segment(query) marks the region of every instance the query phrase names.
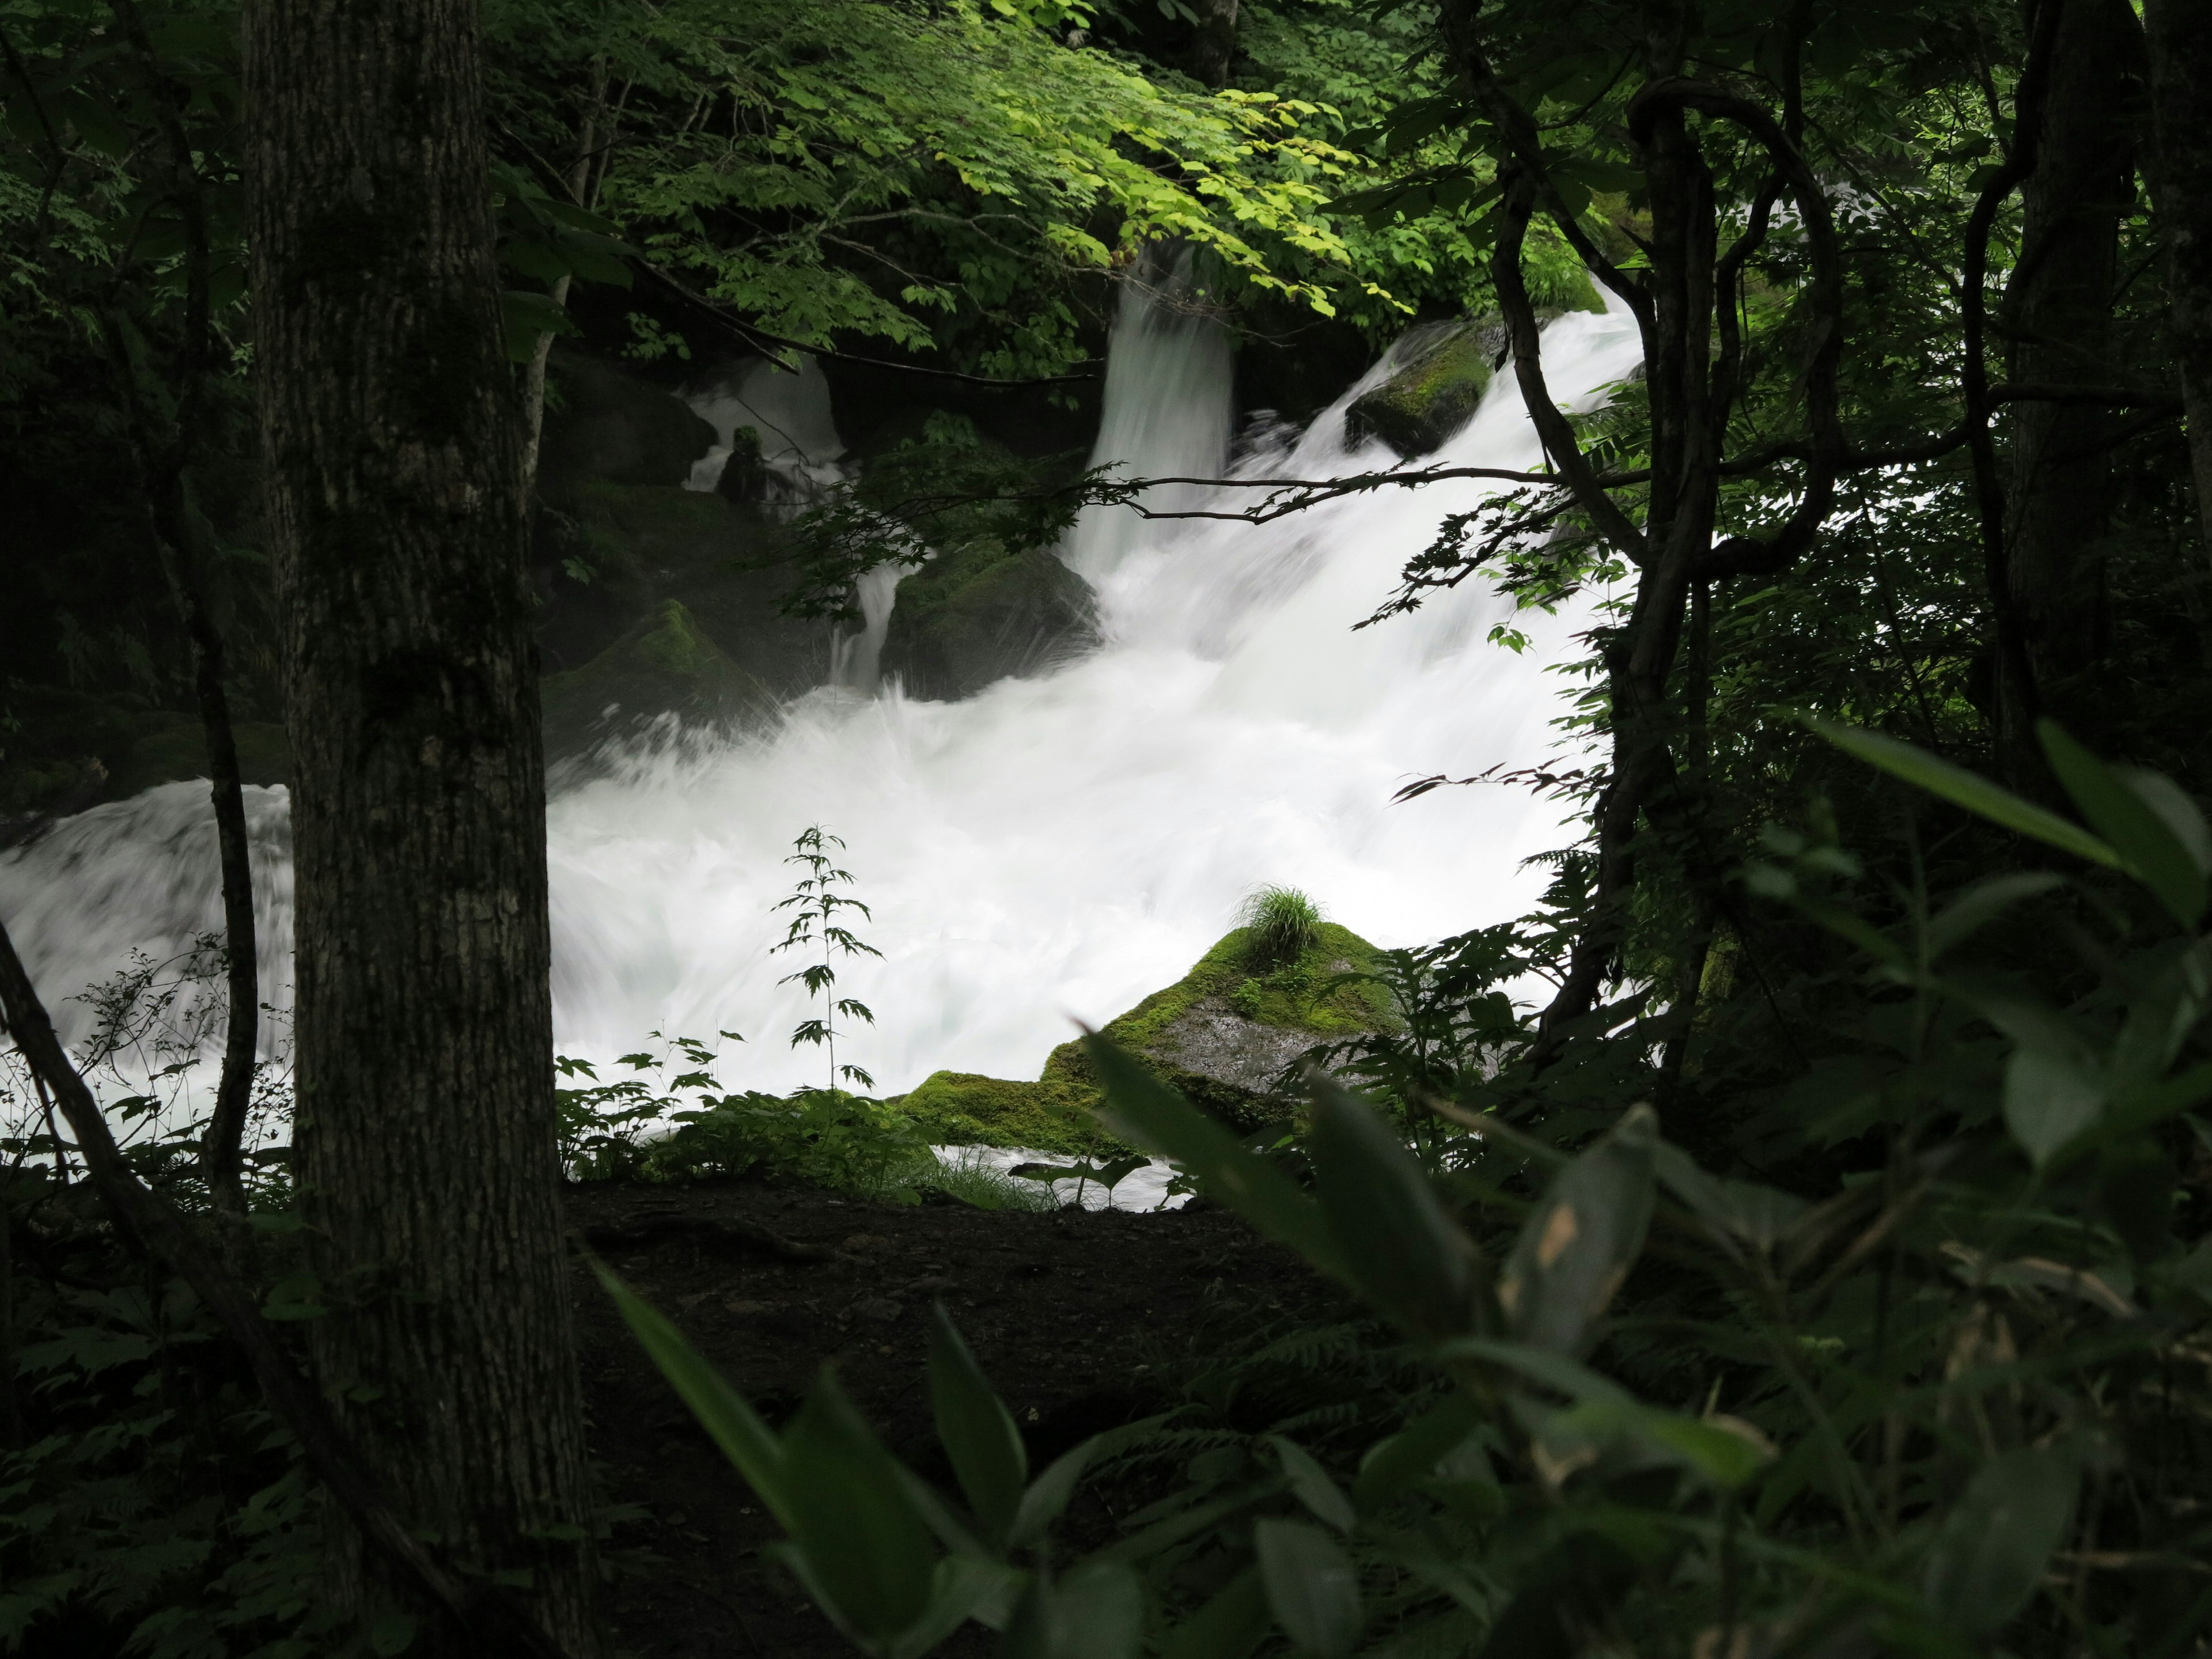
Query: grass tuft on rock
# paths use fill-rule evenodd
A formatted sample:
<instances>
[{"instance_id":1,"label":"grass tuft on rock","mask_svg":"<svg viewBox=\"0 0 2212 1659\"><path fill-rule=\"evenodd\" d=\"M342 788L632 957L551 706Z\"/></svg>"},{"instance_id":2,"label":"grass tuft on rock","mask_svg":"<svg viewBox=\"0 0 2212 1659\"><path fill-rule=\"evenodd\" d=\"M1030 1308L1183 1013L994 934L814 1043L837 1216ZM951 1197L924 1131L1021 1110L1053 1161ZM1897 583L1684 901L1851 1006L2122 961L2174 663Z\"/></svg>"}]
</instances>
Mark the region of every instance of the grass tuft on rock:
<instances>
[{"instance_id":1,"label":"grass tuft on rock","mask_svg":"<svg viewBox=\"0 0 2212 1659\"><path fill-rule=\"evenodd\" d=\"M1249 965L1257 972L1269 972L1297 963L1318 943L1323 916L1311 896L1295 888L1270 885L1257 889L1246 902L1240 921L1247 933L1246 946Z\"/></svg>"}]
</instances>

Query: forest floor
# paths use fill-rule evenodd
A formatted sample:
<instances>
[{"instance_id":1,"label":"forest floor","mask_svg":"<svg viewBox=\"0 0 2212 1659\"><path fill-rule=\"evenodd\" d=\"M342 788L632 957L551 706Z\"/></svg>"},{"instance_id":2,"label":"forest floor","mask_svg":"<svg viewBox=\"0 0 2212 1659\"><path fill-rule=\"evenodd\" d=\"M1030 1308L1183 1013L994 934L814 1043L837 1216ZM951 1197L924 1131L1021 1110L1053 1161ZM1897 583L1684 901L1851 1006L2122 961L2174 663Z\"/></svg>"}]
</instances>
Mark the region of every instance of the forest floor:
<instances>
[{"instance_id":1,"label":"forest floor","mask_svg":"<svg viewBox=\"0 0 2212 1659\"><path fill-rule=\"evenodd\" d=\"M1229 1213L1203 1206L1173 1212L985 1212L951 1203L900 1207L743 1181L679 1185L605 1184L568 1188L569 1224L635 1288L661 1309L773 1424L788 1416L825 1362L894 1451L948 1490L951 1477L932 1430L923 1366L931 1304L942 1300L1022 1428L1035 1469L1089 1436L1178 1404L1177 1383L1212 1356L1248 1349L1273 1330L1343 1314L1344 1304L1288 1253L1264 1243ZM763 1552L781 1533L659 1374L579 1261L574 1279L593 1451L609 1499L643 1513L616 1527L609 1607L618 1651L638 1659L827 1659L854 1651ZM1154 1495L1108 1489L1087 1494L1076 1524L1104 1534L1116 1510ZM950 1659L987 1652L988 1636L972 1626L940 1650Z\"/></svg>"}]
</instances>

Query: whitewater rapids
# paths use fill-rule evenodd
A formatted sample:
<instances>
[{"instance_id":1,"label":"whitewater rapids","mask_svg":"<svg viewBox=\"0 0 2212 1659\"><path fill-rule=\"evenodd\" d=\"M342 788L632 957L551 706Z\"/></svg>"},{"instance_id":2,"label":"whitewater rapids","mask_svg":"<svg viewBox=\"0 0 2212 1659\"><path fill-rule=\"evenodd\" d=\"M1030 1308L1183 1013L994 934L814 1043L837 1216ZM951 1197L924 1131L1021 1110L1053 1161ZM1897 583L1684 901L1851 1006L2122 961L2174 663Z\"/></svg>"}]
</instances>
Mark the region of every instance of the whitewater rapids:
<instances>
[{"instance_id":1,"label":"whitewater rapids","mask_svg":"<svg viewBox=\"0 0 2212 1659\"><path fill-rule=\"evenodd\" d=\"M1345 499L1267 526L1143 520L1125 509L1094 510L1061 551L1098 588L1103 645L1051 672L946 704L908 698L897 684L826 686L795 701L773 731L633 754L550 803L555 1012L562 1050L601 1060L636 1050L647 1032L743 1035L720 1068L727 1085L780 1091L824 1080L822 1051L787 1042L807 1008L770 907L791 890L790 842L811 823L836 833L872 916L855 930L883 955L839 961L839 988L876 1013L838 1045L888 1095L939 1069L1030 1078L1079 1019L1098 1024L1185 972L1261 883L1302 887L1334 919L1380 944L1413 944L1523 913L1544 883L1522 860L1572 837L1555 805L1498 785L1443 790L1400 806L1390 796L1413 776L1529 765L1559 756L1576 616L1516 617L1532 643L1520 655L1486 640L1512 607L1474 581L1413 614L1355 633L1447 514L1472 507L1491 486L1463 481ZM164 957L221 921L205 786L177 783L81 815L0 864L0 909L64 1027L82 1030L76 994L139 949ZM1212 324L1126 306L1112 348L1097 458L1129 462L1135 475L1221 475L1230 444L1230 351ZM1555 395L1586 409L1632 370L1639 351L1629 319L1576 313L1549 325L1543 349ZM1344 410L1381 367L1302 432L1260 436L1233 465L1235 477L1315 478L1389 467L1389 452L1347 443ZM284 791L249 789L265 945L264 997L288 1000L290 896ZM1541 452L1506 374L1434 463L1530 468ZM1191 490L1156 504L1202 505Z\"/></svg>"}]
</instances>

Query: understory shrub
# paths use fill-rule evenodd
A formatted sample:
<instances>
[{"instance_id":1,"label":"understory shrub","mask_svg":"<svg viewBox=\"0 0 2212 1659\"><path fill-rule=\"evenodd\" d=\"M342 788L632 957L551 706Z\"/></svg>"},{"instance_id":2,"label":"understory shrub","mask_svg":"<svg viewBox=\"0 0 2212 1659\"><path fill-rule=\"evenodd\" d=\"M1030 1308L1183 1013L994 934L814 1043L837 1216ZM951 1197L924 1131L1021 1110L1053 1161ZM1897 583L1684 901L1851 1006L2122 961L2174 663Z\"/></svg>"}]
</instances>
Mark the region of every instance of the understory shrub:
<instances>
[{"instance_id":1,"label":"understory shrub","mask_svg":"<svg viewBox=\"0 0 2212 1659\"><path fill-rule=\"evenodd\" d=\"M1034 1472L1013 1420L940 1308L927 1381L953 1487L940 1492L898 1464L825 1374L794 1419L773 1431L653 1311L602 1271L630 1325L782 1527L798 1579L866 1654L919 1659L971 1620L999 1632L1006 1655L1213 1659L1280 1643L1299 1655L1554 1659L1627 1653L1735 1659L2201 1654L2212 1610L2206 1331L2212 1327L2212 1227L2203 1177L2212 1133L2193 1114L2212 1099L2212 830L2163 778L2106 768L2051 730L2045 748L2087 830L1898 743L1845 732L1836 741L1967 811L2087 861L2090 874L1986 873L1951 892L1861 890L1862 862L1819 834L1775 830L1741 886L1846 945L1807 969L1802 997L1770 981L1757 992L1771 1021L1802 1043L1790 1066L1732 1051L1720 1016L1698 1046L1634 1000L1561 1033L1498 1006L1499 981L1549 949L1543 926L1462 939L1395 963L1413 1018L1358 1054L1385 1110L1314 1073L1304 1162L1264 1159L1110 1042L1087 1042L1110 1127L1178 1161L1209 1194L1365 1303L1378 1323L1308 1334L1326 1364L1264 1401L1233 1368ZM1149 1462L1171 1489L1119 1514L1112 1535L1065 1521L1078 1485ZM1976 937L2006 929L2074 949L1975 957ZM1811 1001L1822 1023L1781 1024Z\"/></svg>"}]
</instances>

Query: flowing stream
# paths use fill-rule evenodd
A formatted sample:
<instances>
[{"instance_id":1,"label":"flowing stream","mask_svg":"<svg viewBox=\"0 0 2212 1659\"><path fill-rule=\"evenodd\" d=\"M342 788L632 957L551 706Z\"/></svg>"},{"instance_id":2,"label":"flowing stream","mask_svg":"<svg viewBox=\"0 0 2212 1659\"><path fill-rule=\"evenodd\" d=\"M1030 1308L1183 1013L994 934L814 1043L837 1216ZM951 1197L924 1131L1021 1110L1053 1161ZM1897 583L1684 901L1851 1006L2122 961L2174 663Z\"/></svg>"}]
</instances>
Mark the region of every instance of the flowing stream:
<instances>
[{"instance_id":1,"label":"flowing stream","mask_svg":"<svg viewBox=\"0 0 2212 1659\"><path fill-rule=\"evenodd\" d=\"M743 1035L721 1066L730 1085L781 1091L824 1078L823 1053L787 1042L807 1007L772 908L799 872L781 860L810 823L836 833L872 916L855 930L882 955L838 961L839 988L875 1011L837 1047L889 1094L938 1069L1034 1077L1052 1046L1182 975L1261 883L1303 887L1335 919L1381 944L1412 944L1521 914L1544 884L1522 860L1565 839L1556 807L1498 785L1442 790L1400 806L1390 797L1411 776L1531 764L1557 754L1572 617L1520 618L1533 643L1519 655L1485 640L1510 606L1474 581L1409 616L1352 631L1393 590L1401 562L1489 487L1465 481L1345 499L1263 526L1091 511L1062 552L1098 588L1103 645L1052 672L946 704L909 698L869 672L894 598L884 581L849 672L795 702L770 732L635 754L550 803L556 1018L563 1051L602 1059L635 1050L647 1032ZM86 1016L66 1000L140 950L162 957L221 922L205 787L176 783L81 815L0 864L0 907L45 993L79 1031ZM1128 301L1114 336L1097 458L1130 461L1137 475L1218 475L1229 449L1231 353L1212 325ZM1549 325L1544 351L1555 395L1588 407L1638 361L1634 327L1625 317L1571 314ZM1322 477L1391 465L1389 452L1347 444L1343 409L1381 367L1304 430L1259 435L1232 467L1240 477ZM283 791L250 789L267 950L265 996L286 998L290 888ZM1435 462L1528 468L1540 453L1508 374ZM837 441L784 422L799 445ZM1154 505L1200 505L1190 489Z\"/></svg>"}]
</instances>

